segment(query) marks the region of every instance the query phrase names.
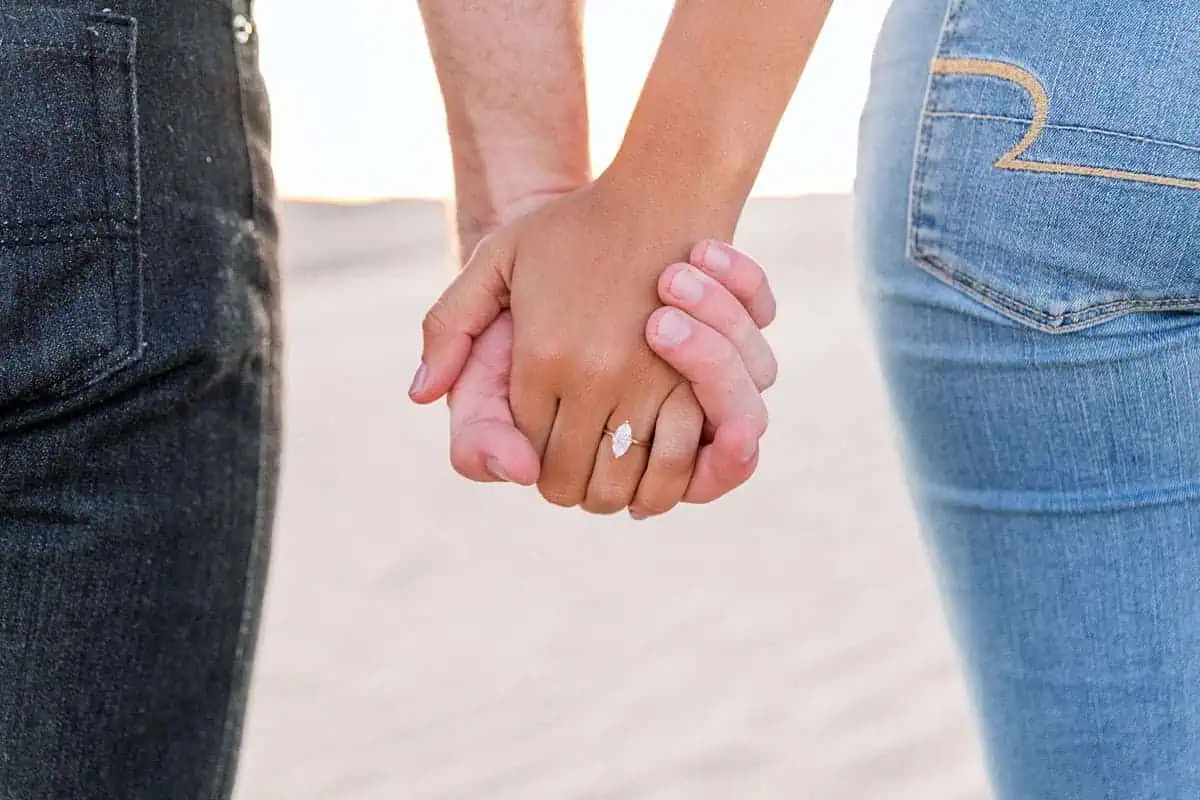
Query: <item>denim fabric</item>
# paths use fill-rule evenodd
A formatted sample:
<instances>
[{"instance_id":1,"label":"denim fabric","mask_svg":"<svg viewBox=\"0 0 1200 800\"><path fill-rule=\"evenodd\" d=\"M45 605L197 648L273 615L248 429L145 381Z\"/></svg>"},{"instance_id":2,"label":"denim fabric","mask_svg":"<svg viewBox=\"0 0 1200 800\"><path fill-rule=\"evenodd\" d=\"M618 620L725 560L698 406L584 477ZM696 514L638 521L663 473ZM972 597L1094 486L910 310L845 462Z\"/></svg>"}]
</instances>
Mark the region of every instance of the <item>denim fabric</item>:
<instances>
[{"instance_id":1,"label":"denim fabric","mask_svg":"<svg viewBox=\"0 0 1200 800\"><path fill-rule=\"evenodd\" d=\"M1200 2L1138 3L1103 0L895 0L874 57L871 94L862 120L855 230L864 290L872 314L913 493L976 705L998 800L1194 800L1200 791L1200 315L1200 133Z\"/></svg>"},{"instance_id":2,"label":"denim fabric","mask_svg":"<svg viewBox=\"0 0 1200 800\"><path fill-rule=\"evenodd\" d=\"M268 155L267 104L257 65L256 39L235 33L235 15L250 12L245 0L68 0L0 2L0 798L19 800L228 798L262 591L276 484L279 425L276 229Z\"/></svg>"}]
</instances>

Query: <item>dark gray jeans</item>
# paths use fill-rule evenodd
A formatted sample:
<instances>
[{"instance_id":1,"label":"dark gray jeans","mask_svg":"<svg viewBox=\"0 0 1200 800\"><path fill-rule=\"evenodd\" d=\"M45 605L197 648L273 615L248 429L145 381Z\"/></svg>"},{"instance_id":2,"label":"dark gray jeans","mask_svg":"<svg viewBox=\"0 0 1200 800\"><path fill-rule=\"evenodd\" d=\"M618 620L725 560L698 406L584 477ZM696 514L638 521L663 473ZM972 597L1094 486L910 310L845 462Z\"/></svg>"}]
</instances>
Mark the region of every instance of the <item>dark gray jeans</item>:
<instances>
[{"instance_id":1,"label":"dark gray jeans","mask_svg":"<svg viewBox=\"0 0 1200 800\"><path fill-rule=\"evenodd\" d=\"M0 796L6 800L210 800L230 795L262 592L278 470L279 412L276 228L268 154L268 113L247 0L0 0Z\"/></svg>"}]
</instances>

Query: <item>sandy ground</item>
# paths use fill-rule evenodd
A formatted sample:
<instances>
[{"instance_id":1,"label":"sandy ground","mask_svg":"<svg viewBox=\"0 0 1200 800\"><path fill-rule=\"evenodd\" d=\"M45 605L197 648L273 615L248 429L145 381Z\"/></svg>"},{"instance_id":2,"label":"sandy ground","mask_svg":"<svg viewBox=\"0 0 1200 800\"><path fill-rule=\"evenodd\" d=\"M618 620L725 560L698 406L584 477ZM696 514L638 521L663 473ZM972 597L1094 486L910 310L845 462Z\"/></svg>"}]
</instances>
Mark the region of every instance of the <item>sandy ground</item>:
<instances>
[{"instance_id":1,"label":"sandy ground","mask_svg":"<svg viewBox=\"0 0 1200 800\"><path fill-rule=\"evenodd\" d=\"M348 208L291 205L286 208L289 343L287 466L238 800L763 800L983 800L988 796L964 692L903 487L847 250L848 202L841 196L752 202L738 242L769 264L780 301L779 320L769 333L782 362L780 382L769 394L772 422L757 479L724 502L645 523L554 509L529 490L466 483L448 465L444 409L414 409L404 396L418 354L417 321L448 276L442 209L433 203L404 202Z\"/></svg>"}]
</instances>

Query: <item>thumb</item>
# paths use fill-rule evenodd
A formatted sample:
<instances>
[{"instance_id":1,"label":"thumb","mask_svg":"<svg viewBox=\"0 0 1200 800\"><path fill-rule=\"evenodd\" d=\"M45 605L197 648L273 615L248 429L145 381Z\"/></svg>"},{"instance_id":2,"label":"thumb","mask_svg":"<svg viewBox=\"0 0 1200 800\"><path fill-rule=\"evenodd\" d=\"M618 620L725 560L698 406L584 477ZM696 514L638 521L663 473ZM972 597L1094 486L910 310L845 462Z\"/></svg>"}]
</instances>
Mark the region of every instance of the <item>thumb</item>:
<instances>
[{"instance_id":1,"label":"thumb","mask_svg":"<svg viewBox=\"0 0 1200 800\"><path fill-rule=\"evenodd\" d=\"M492 235L482 241L460 273L425 315L422 325L423 339L422 359L409 393L412 400L423 404L435 401L445 395L457 380L470 353L474 339L491 325L508 303L512 263L512 247L498 236Z\"/></svg>"}]
</instances>

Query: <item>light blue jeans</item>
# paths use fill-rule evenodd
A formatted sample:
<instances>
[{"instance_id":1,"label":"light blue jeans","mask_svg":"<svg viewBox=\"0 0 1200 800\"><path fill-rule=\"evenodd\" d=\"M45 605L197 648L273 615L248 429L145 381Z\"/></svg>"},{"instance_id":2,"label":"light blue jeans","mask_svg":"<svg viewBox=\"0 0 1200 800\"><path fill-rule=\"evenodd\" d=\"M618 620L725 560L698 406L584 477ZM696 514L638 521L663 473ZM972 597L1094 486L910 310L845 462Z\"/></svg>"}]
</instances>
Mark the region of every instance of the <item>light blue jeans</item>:
<instances>
[{"instance_id":1,"label":"light blue jeans","mask_svg":"<svg viewBox=\"0 0 1200 800\"><path fill-rule=\"evenodd\" d=\"M1003 800L1194 800L1200 797L1200 314L1200 149L1200 0L895 0L876 51L870 97L863 119L856 207L858 254L913 492L977 707L997 797Z\"/></svg>"}]
</instances>

